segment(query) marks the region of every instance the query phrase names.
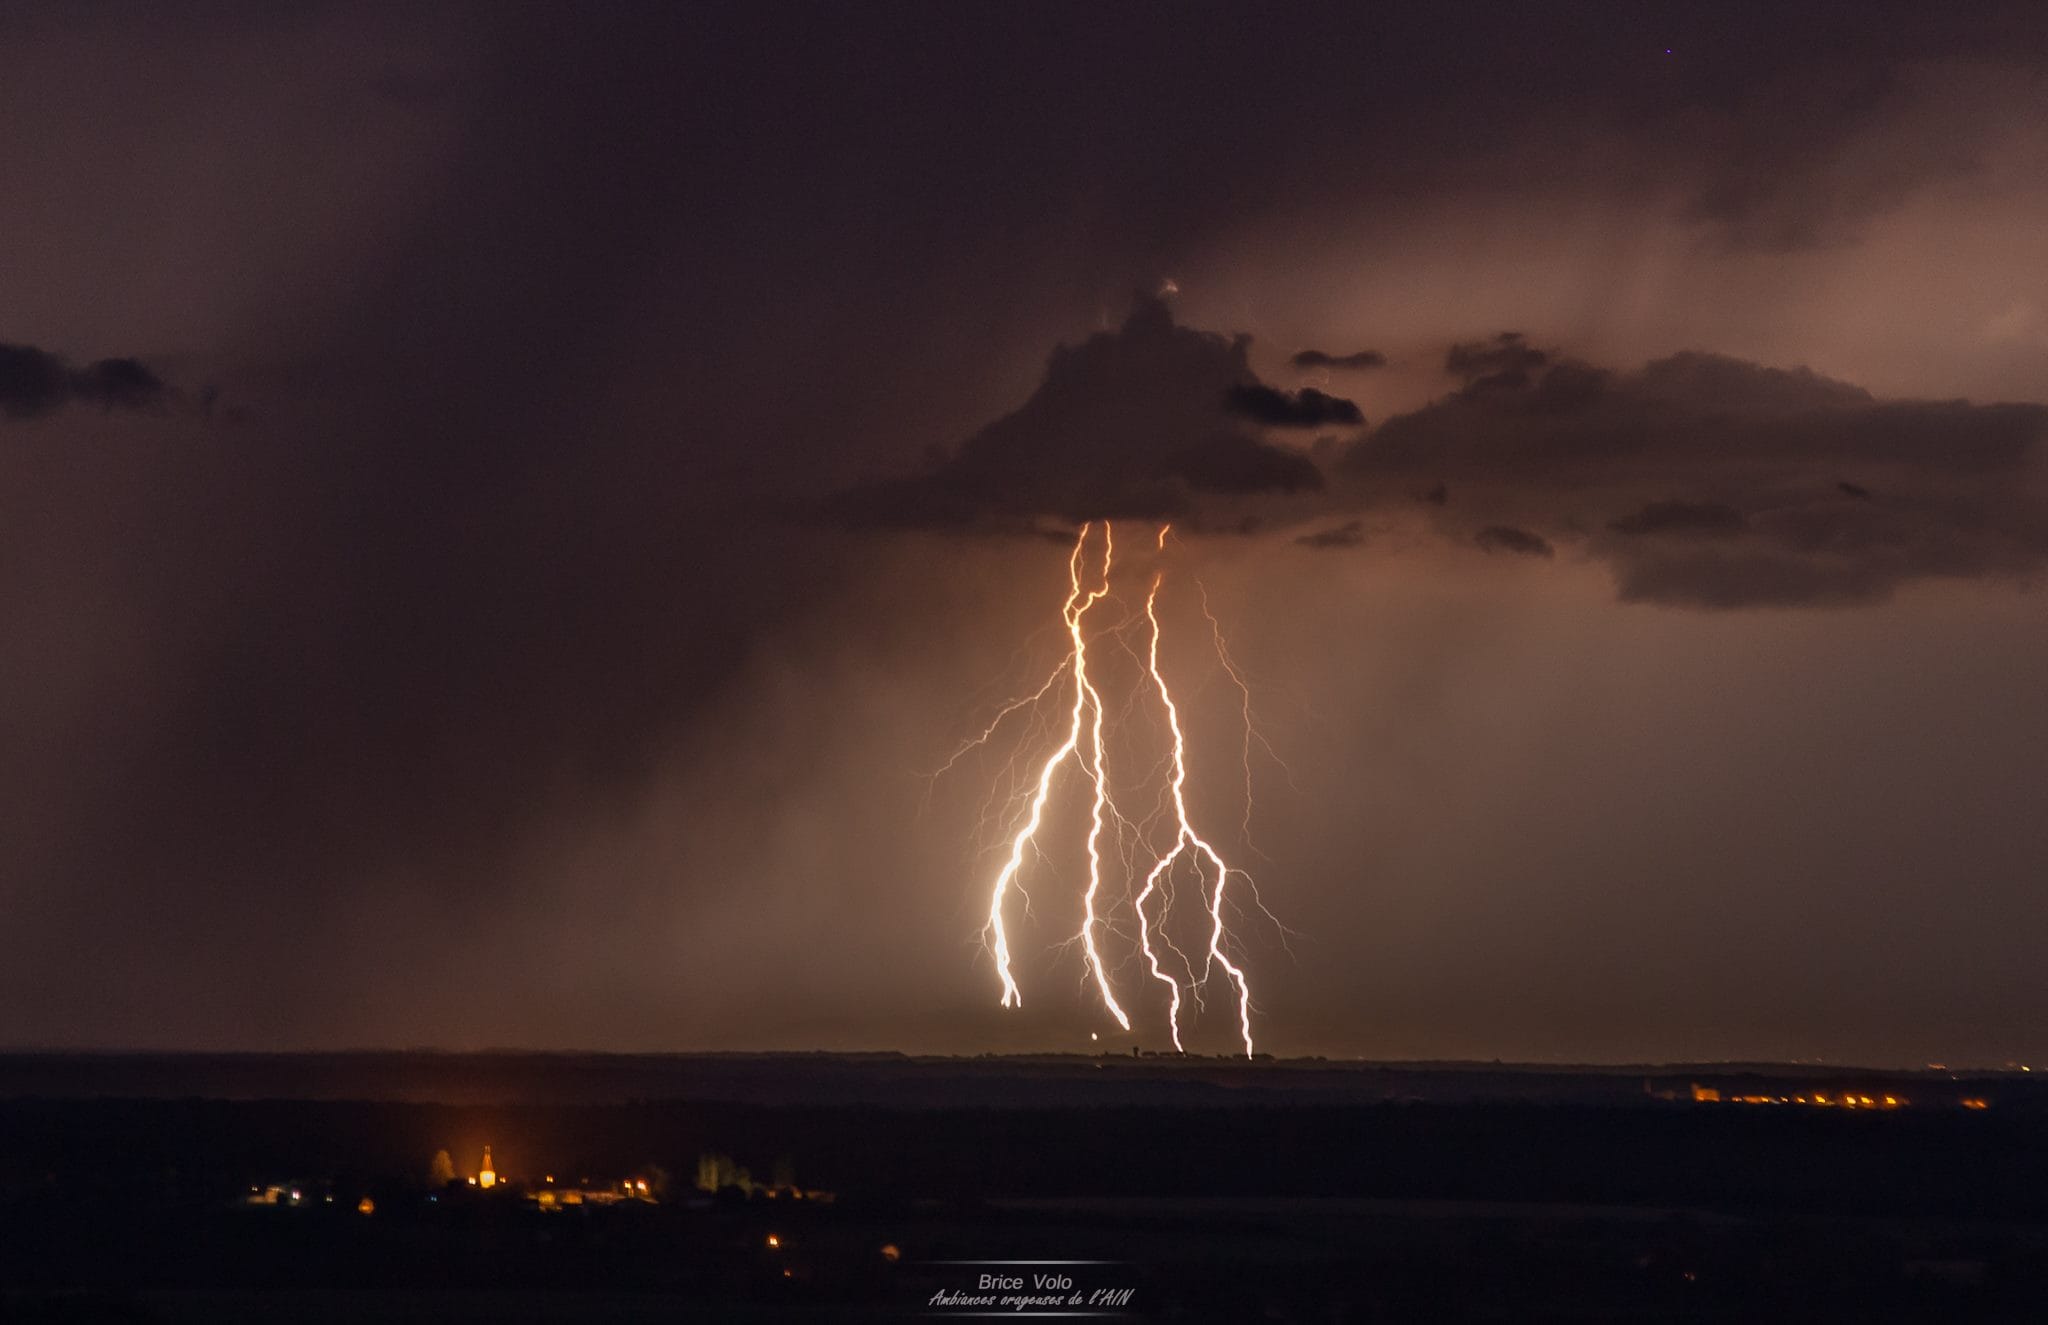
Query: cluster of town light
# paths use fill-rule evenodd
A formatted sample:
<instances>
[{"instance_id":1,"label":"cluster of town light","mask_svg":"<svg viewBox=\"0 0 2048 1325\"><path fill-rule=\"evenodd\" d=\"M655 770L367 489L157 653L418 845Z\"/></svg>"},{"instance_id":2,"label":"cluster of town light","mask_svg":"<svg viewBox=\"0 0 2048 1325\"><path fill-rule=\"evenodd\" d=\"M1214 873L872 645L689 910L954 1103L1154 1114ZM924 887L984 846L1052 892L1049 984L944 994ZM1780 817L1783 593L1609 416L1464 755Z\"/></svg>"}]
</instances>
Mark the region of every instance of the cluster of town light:
<instances>
[{"instance_id":1,"label":"cluster of town light","mask_svg":"<svg viewBox=\"0 0 2048 1325\"><path fill-rule=\"evenodd\" d=\"M1720 1089L1693 1084L1692 1097L1695 1102L1724 1102L1746 1104L1780 1105L1787 1104L1823 1107L1894 1109L1907 1106L1909 1101L1889 1093L1876 1096L1846 1092L1839 1093L1817 1092L1787 1096L1758 1094L1724 1095Z\"/></svg>"},{"instance_id":2,"label":"cluster of town light","mask_svg":"<svg viewBox=\"0 0 2048 1325\"><path fill-rule=\"evenodd\" d=\"M1691 1089L1692 1100L1704 1103L1733 1103L1755 1105L1793 1105L1834 1108L1890 1110L1910 1106L1910 1100L1891 1094L1874 1095L1851 1092L1812 1092L1787 1096L1757 1094L1725 1095L1720 1089L1694 1083ZM1958 1099L1958 1104L1965 1109L1981 1110L1989 1108L1989 1102L1981 1097L1971 1096Z\"/></svg>"},{"instance_id":3,"label":"cluster of town light","mask_svg":"<svg viewBox=\"0 0 2048 1325\"><path fill-rule=\"evenodd\" d=\"M545 1211L584 1205L610 1205L624 1201L655 1202L659 1198L647 1178L631 1177L593 1187L587 1178L574 1186L557 1188L555 1174L546 1174L539 1189L523 1192L518 1180L500 1180L489 1146L484 1147L478 1170L460 1181L481 1191L501 1188L529 1200ZM729 1177L750 1196L779 1197L828 1205L836 1198L834 1192L797 1187L791 1178L779 1175L775 1185L755 1183L745 1171L720 1154L700 1157L700 1185L717 1192ZM307 1199L304 1189L280 1182L267 1186L252 1186L241 1202L248 1205L297 1207ZM453 1184L458 1180L447 1151L437 1153L434 1165L435 1181ZM363 1217L375 1214L379 1205L370 1195L362 1195L354 1207ZM765 1241L769 1251L781 1251L785 1245L779 1234L770 1233ZM880 1248L884 1260L896 1261L902 1253L893 1243ZM319 1199L333 1205L336 1197L330 1192ZM786 1169L786 1161L777 1166Z\"/></svg>"}]
</instances>

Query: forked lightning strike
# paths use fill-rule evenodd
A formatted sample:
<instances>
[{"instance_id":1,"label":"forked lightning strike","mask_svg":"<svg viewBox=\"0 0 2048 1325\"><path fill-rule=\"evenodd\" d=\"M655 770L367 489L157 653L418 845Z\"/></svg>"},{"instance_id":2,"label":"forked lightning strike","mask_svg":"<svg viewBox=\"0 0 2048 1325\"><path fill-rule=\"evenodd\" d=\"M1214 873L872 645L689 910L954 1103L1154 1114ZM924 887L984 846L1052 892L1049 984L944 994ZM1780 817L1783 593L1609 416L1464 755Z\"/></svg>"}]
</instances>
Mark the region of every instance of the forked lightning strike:
<instances>
[{"instance_id":1,"label":"forked lightning strike","mask_svg":"<svg viewBox=\"0 0 2048 1325\"><path fill-rule=\"evenodd\" d=\"M1077 678L1070 726L1064 742L1043 764L1026 822L1013 839L1009 857L993 885L988 930L997 970L1003 986L1002 1006L1021 1006L1021 993L1011 973L1009 950L1002 912L1008 889L1022 868L1025 852L1041 825L1055 775L1061 765L1077 752L1090 693L1085 674L1085 637L1082 624L1088 610L1107 594L1111 550L1106 526L1102 588L1086 592L1082 585L1083 560L1091 524L1083 526L1070 558L1070 592L1062 610L1073 648L1060 671L1072 668ZM1090 835L1091 857L1099 834L1100 810L1106 794L1100 771L1101 757L1099 742L1092 763L1097 789L1096 832ZM1107 980L1096 966L1097 975L1107 998ZM1043 695L1059 677L1058 671L1038 694ZM1020 705L1011 706L998 716L997 722ZM993 724L981 739L985 741L994 731ZM1117 1015L1127 1029L1128 1025L1119 1008Z\"/></svg>"},{"instance_id":2,"label":"forked lightning strike","mask_svg":"<svg viewBox=\"0 0 2048 1325\"><path fill-rule=\"evenodd\" d=\"M1110 720L1099 683L1090 669L1088 619L1092 610L1109 597L1114 553L1113 528L1102 522L1100 575L1088 574L1094 523L1082 525L1069 557L1069 591L1060 613L1069 640L1066 656L1034 692L1005 704L979 735L965 743L938 772L949 770L968 750L989 744L1011 713L1035 710L1071 672L1073 692L1062 741L1039 766L1033 789L992 886L984 938L995 962L1004 1007L1021 1006L1021 991L1014 975L1005 909L1045 820L1061 769L1072 759L1087 779L1092 796L1086 841L1087 879L1081 894L1081 924L1077 934L1086 974L1119 1027L1129 1031L1132 1022L1116 996L1100 942L1102 934L1118 932L1105 911L1103 832L1113 819L1122 845L1126 828L1134 830L1141 846L1164 808L1144 824L1133 825L1113 801L1106 725ZM1162 669L1159 599L1166 572L1155 570L1144 605L1149 638L1143 664L1159 703L1170 748L1146 781L1166 770L1165 802L1170 805L1172 841L1163 851L1146 850L1153 862L1134 896L1128 893L1137 871L1127 857L1126 895L1136 924L1137 948L1151 977L1166 987L1166 1023L1175 1051L1182 1051L1184 992L1200 1007L1203 989L1219 967L1235 994L1239 1035L1247 1056L1252 1055L1251 993L1245 969L1229 955L1226 892L1233 877L1248 878L1227 863L1218 848L1195 830L1187 803L1188 749L1179 709ZM1205 893L1206 940L1200 975L1163 931L1171 911L1176 868L1186 859ZM1250 697L1205 600L1202 604L1222 665L1244 697L1247 815L1249 810ZM1185 983L1162 966L1155 943L1172 953L1187 973ZM1163 553L1170 526L1160 528L1155 546Z\"/></svg>"},{"instance_id":3,"label":"forked lightning strike","mask_svg":"<svg viewBox=\"0 0 2048 1325\"><path fill-rule=\"evenodd\" d=\"M1142 936L1143 902L1162 878L1170 878L1173 866L1189 848L1208 860L1216 875L1209 908L1212 926L1208 944L1208 961L1222 966L1237 989L1240 1031L1248 1057L1252 1052L1249 987L1241 968L1231 962L1222 949L1225 927L1222 911L1226 886L1232 870L1212 845L1198 835L1191 824L1185 799L1186 767L1185 741L1177 707L1158 665L1160 628L1155 606L1164 572L1156 573L1146 601L1146 614L1151 627L1148 666L1166 714L1173 746L1171 790L1178 828L1173 847L1156 862L1137 900ZM1173 985L1170 1025L1176 1049L1181 1048L1178 1025L1179 987L1152 962L1153 974ZM1148 941L1144 950L1149 961L1153 960ZM1204 979L1212 968L1205 962Z\"/></svg>"}]
</instances>

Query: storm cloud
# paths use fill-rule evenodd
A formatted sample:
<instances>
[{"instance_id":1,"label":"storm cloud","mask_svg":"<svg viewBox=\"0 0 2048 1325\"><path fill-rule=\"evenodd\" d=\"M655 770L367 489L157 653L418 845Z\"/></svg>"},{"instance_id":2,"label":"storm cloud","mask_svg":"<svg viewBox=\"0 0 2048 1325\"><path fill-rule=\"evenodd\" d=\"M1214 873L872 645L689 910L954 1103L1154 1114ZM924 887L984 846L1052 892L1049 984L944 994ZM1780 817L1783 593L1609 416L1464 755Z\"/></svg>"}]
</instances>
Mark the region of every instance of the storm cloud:
<instances>
[{"instance_id":1,"label":"storm cloud","mask_svg":"<svg viewBox=\"0 0 2048 1325\"><path fill-rule=\"evenodd\" d=\"M18 420L40 419L74 400L108 409L149 410L167 401L169 390L156 374L135 358L109 358L76 368L55 354L30 345L0 343L0 416Z\"/></svg>"},{"instance_id":2,"label":"storm cloud","mask_svg":"<svg viewBox=\"0 0 2048 1325\"><path fill-rule=\"evenodd\" d=\"M1360 370L1386 366L1386 357L1378 351L1364 350L1343 354L1335 354L1315 349L1305 349L1292 356L1290 362L1297 368L1321 368L1351 370Z\"/></svg>"},{"instance_id":3,"label":"storm cloud","mask_svg":"<svg viewBox=\"0 0 2048 1325\"><path fill-rule=\"evenodd\" d=\"M1122 326L1057 351L1031 397L913 478L869 483L839 496L832 512L860 523L928 528L1023 529L1040 519L1187 518L1240 529L1339 515L1340 523L1295 536L1299 545L1329 550L1370 544L1357 512L1421 501L1434 532L1485 551L1550 559L1569 549L1606 565L1623 600L1705 609L1871 604L1915 579L2026 577L2048 559L2048 511L2039 464L2048 406L1888 399L1804 368L1774 368L1725 355L1687 350L1627 371L1590 364L1510 332L1450 345L1442 367L1460 385L1421 408L1393 416L1335 453L1339 483L1327 490L1311 456L1263 437L1251 424L1278 429L1365 421L1355 403L1310 389L1291 394L1259 381L1250 366L1251 340L1177 325L1164 302L1143 297ZM1255 519L1237 508L1246 497L1267 501Z\"/></svg>"},{"instance_id":4,"label":"storm cloud","mask_svg":"<svg viewBox=\"0 0 2048 1325\"><path fill-rule=\"evenodd\" d=\"M1513 335L1453 347L1446 363L1467 385L1419 410L1389 419L1347 452L1340 464L1352 498L1375 504L1426 483L1444 483L1461 495L1440 526L1454 537L1477 526L1481 546L1520 549L1501 529L1520 531L1549 544L1576 545L1609 567L1623 599L1707 608L1868 603L1920 578L2026 577L2048 562L2048 511L2040 463L2048 406L1878 399L1861 388L1801 369L1779 369L1698 351L1669 356L1627 373L1564 360Z\"/></svg>"},{"instance_id":5,"label":"storm cloud","mask_svg":"<svg viewBox=\"0 0 2048 1325\"><path fill-rule=\"evenodd\" d=\"M1077 522L1116 517L1175 518L1200 514L1221 499L1312 491L1322 487L1322 474L1308 455L1265 439L1247 422L1292 427L1360 419L1356 405L1309 390L1290 396L1258 381L1249 363L1249 337L1229 337L1177 325L1164 301L1142 295L1121 327L1055 350L1039 385L1022 406L984 427L918 477L869 484L840 495L828 507L835 516L856 522L911 527L1017 526L1042 517Z\"/></svg>"},{"instance_id":6,"label":"storm cloud","mask_svg":"<svg viewBox=\"0 0 2048 1325\"><path fill-rule=\"evenodd\" d=\"M1356 404L1350 400L1329 395L1314 388L1304 388L1294 394L1261 383L1230 387L1225 396L1226 408L1233 413L1271 427L1307 428L1337 425L1362 425L1365 419Z\"/></svg>"},{"instance_id":7,"label":"storm cloud","mask_svg":"<svg viewBox=\"0 0 2048 1325\"><path fill-rule=\"evenodd\" d=\"M1527 382L1529 374L1550 361L1547 354L1528 345L1520 332L1503 332L1490 341L1477 341L1452 345L1446 356L1445 368L1450 374L1466 379L1469 384L1496 383L1520 386Z\"/></svg>"}]
</instances>

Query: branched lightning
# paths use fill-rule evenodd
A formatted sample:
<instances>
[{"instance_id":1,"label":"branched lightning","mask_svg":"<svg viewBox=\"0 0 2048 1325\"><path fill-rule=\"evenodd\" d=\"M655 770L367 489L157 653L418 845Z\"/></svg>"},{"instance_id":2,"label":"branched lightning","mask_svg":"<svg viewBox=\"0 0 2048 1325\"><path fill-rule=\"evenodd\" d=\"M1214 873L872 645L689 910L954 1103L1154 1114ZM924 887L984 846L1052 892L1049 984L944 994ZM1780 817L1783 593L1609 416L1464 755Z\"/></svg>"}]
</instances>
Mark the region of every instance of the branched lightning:
<instances>
[{"instance_id":1,"label":"branched lightning","mask_svg":"<svg viewBox=\"0 0 2048 1325\"><path fill-rule=\"evenodd\" d=\"M1255 742L1273 763L1279 766L1291 786L1295 786L1293 770L1280 757L1253 721L1251 690L1242 672L1231 655L1220 624L1211 609L1205 588L1198 579L1196 583L1203 614L1211 629L1211 635L1217 659L1239 693L1243 735L1241 753L1244 783L1243 815L1240 827L1247 847L1263 856L1251 842L1251 817L1253 805L1253 784L1252 751Z\"/></svg>"},{"instance_id":2,"label":"branched lightning","mask_svg":"<svg viewBox=\"0 0 2048 1325\"><path fill-rule=\"evenodd\" d=\"M1193 830L1186 802L1186 743L1179 719L1179 711L1159 667L1160 626L1155 608L1164 572L1156 572L1147 598L1146 613L1151 629L1148 667L1166 714L1173 747L1170 789L1178 828L1172 848L1158 859L1139 894L1139 914L1143 916L1143 901L1162 877L1169 877L1175 862L1191 848L1215 870L1215 882L1208 910L1212 921L1203 978L1205 982L1213 964L1222 966L1237 991L1240 1031L1248 1057L1254 1052L1250 1026L1250 990L1243 971L1223 953L1224 923L1222 908L1231 870L1218 851ZM1152 962L1153 974L1173 985L1171 1024L1176 1049L1180 1047L1178 1025L1179 987ZM1151 959L1149 944L1145 954Z\"/></svg>"},{"instance_id":3,"label":"branched lightning","mask_svg":"<svg viewBox=\"0 0 2048 1325\"><path fill-rule=\"evenodd\" d=\"M1115 999L1095 941L1096 917L1095 904L1101 881L1100 839L1109 802L1105 767L1102 697L1088 676L1082 620L1088 607L1107 593L1114 541L1110 524L1104 522L1103 587L1067 618L1073 644L1072 656L1077 695L1074 725L1079 726L1083 695L1092 718L1087 766L1094 790L1090 832L1087 841L1088 883L1084 893L1084 920L1079 936L1086 955L1087 969L1092 972L1106 1008L1125 1031L1130 1029L1129 1019Z\"/></svg>"},{"instance_id":4,"label":"branched lightning","mask_svg":"<svg viewBox=\"0 0 2048 1325\"><path fill-rule=\"evenodd\" d=\"M1087 878L1081 893L1081 924L1070 940L1081 948L1085 980L1093 984L1105 1009L1124 1031L1133 1024L1114 992L1100 938L1126 934L1113 917L1121 903L1105 891L1103 835L1112 824L1126 879L1136 882L1139 867L1133 846L1152 862L1134 896L1124 890L1135 922L1137 951L1152 979L1166 986L1167 1031L1175 1051L1183 1050L1183 1012L1188 1000L1200 1009L1205 988L1219 968L1234 996L1239 1037L1248 1056L1253 1052L1251 993L1245 968L1230 956L1226 893L1233 879L1250 879L1227 863L1217 846L1196 832L1188 804L1189 756L1181 711L1162 670L1160 602L1165 570L1155 570L1145 601L1143 624L1149 633L1142 657L1125 633L1139 621L1131 615L1109 629L1131 662L1145 672L1159 704L1169 749L1142 777L1139 786L1164 785L1152 815L1135 824L1118 808L1112 791L1108 728L1129 722L1139 707L1139 688L1125 697L1120 714L1111 715L1090 659L1089 613L1110 596L1115 537L1110 523L1102 522L1100 573L1089 573L1094 523L1082 525L1069 557L1069 590L1060 612L1068 641L1066 655L1036 689L1001 706L977 735L963 743L933 776L951 770L968 752L989 745L1013 714L1028 713L1037 732L1042 705L1071 679L1072 703L1065 706L1062 738L1040 765L992 886L983 938L997 968L1003 1007L1021 1006L1005 915L1010 892L1022 893L1020 875L1043 827L1061 770L1071 758L1087 780L1091 801L1086 840ZM1188 860L1204 893L1205 936L1199 969L1167 934L1178 864ZM1222 668L1238 688L1246 731L1243 756L1248 825L1252 742L1264 743L1252 728L1249 691L1203 594L1202 606ZM1162 851L1147 844L1163 818L1173 838ZM1169 527L1161 527L1154 547L1164 553ZM1161 953L1170 954L1181 974L1162 963Z\"/></svg>"},{"instance_id":5,"label":"branched lightning","mask_svg":"<svg viewBox=\"0 0 2048 1325\"><path fill-rule=\"evenodd\" d=\"M1070 666L1076 680L1070 727L1063 742L1043 764L1027 819L1012 840L1009 856L993 885L987 930L1003 990L1002 1005L1021 1006L1021 993L1012 975L1003 912L1007 892L1021 869L1026 851L1041 826L1057 769L1078 749L1092 690L1086 678L1084 620L1088 610L1107 594L1111 552L1107 523L1101 588L1084 591L1081 571L1091 525L1083 526L1069 559L1070 591L1061 611L1072 643L1072 652L1038 693L1041 697ZM1089 765L1096 784L1095 826L1090 836L1091 882L1088 896L1091 908L1083 933L1090 936L1088 960L1121 1024L1128 1028L1128 1021L1113 1002L1092 945L1092 902L1099 872L1097 845L1106 793L1101 772L1099 701L1096 697L1097 735ZM1003 717L1031 700L1011 705L981 738L985 742Z\"/></svg>"}]
</instances>

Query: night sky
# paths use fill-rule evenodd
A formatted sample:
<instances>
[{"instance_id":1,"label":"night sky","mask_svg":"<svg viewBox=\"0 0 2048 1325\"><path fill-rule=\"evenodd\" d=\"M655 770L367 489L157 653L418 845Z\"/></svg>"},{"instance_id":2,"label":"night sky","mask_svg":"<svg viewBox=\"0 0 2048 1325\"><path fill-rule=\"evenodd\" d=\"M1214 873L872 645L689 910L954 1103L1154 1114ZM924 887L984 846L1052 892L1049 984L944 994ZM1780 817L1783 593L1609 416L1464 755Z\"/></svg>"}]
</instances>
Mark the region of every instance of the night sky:
<instances>
[{"instance_id":1,"label":"night sky","mask_svg":"<svg viewBox=\"0 0 2048 1325\"><path fill-rule=\"evenodd\" d=\"M1237 843L1293 937L1242 925L1264 1050L1377 1057L2048 1062L2048 598L2048 15L2041 6L815 5L25 5L0 12L0 1045L151 1048L1086 1049L1107 1024L1069 947L1071 839L1034 866L1017 951L1025 1008L1005 1011L977 934L986 908L989 764L926 780L1007 691L1052 661L1076 524L1110 518L1139 546L1167 519L1248 677L1263 736L1245 846L1236 701L1180 616L1198 809ZM1228 1052L1233 1030L1213 1006L1189 1047Z\"/></svg>"}]
</instances>

